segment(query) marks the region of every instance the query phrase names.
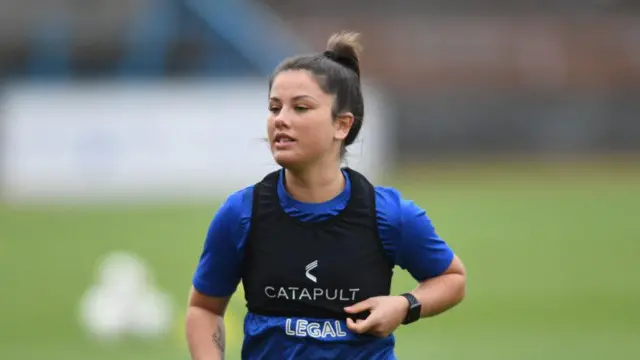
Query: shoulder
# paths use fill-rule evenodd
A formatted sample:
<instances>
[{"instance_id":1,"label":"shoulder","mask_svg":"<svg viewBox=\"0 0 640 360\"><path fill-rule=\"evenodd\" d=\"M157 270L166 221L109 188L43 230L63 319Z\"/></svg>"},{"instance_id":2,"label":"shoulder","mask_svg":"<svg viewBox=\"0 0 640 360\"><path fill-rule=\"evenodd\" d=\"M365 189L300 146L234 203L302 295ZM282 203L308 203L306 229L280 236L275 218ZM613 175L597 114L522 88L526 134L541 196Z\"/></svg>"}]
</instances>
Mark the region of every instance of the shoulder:
<instances>
[{"instance_id":1,"label":"shoulder","mask_svg":"<svg viewBox=\"0 0 640 360\"><path fill-rule=\"evenodd\" d=\"M381 215L387 217L396 217L400 210L402 197L399 191L393 187L379 186L374 186L376 206L377 212Z\"/></svg>"},{"instance_id":2,"label":"shoulder","mask_svg":"<svg viewBox=\"0 0 640 360\"><path fill-rule=\"evenodd\" d=\"M414 200L403 197L400 191L392 187L375 186L376 200L376 207L379 215L392 219L400 223L408 220L417 216L428 218L425 208L418 205Z\"/></svg>"},{"instance_id":3,"label":"shoulder","mask_svg":"<svg viewBox=\"0 0 640 360\"><path fill-rule=\"evenodd\" d=\"M226 200L222 205L221 210L223 210L230 215L237 217L243 217L251 214L251 211L253 199L254 185L250 185L234 192L229 195Z\"/></svg>"},{"instance_id":4,"label":"shoulder","mask_svg":"<svg viewBox=\"0 0 640 360\"><path fill-rule=\"evenodd\" d=\"M440 275L448 268L453 258L453 252L445 241L439 237L432 222L425 209L419 206L412 200L403 197L397 189L386 187L376 187L376 211L381 235L385 235L387 245L395 264L408 271L416 279L420 281Z\"/></svg>"},{"instance_id":5,"label":"shoulder","mask_svg":"<svg viewBox=\"0 0 640 360\"><path fill-rule=\"evenodd\" d=\"M216 213L212 221L212 229L216 223L218 224L217 228L224 228L233 233L241 232L248 227L251 217L254 185L250 185L234 192L230 194L222 204Z\"/></svg>"},{"instance_id":6,"label":"shoulder","mask_svg":"<svg viewBox=\"0 0 640 360\"><path fill-rule=\"evenodd\" d=\"M384 219L391 224L399 227L404 220L417 212L424 214L424 210L419 208L414 202L403 197L400 191L396 188L384 186L374 186L376 203L376 210L378 218Z\"/></svg>"},{"instance_id":7,"label":"shoulder","mask_svg":"<svg viewBox=\"0 0 640 360\"><path fill-rule=\"evenodd\" d=\"M253 186L249 186L231 193L217 210L210 223L197 268L193 278L193 286L201 292L210 296L230 296L235 290L241 276L242 252L243 245L245 241L251 213Z\"/></svg>"},{"instance_id":8,"label":"shoulder","mask_svg":"<svg viewBox=\"0 0 640 360\"><path fill-rule=\"evenodd\" d=\"M380 232L382 237L397 244L402 241L402 237L409 236L415 237L416 233L426 234L431 237L434 230L431 221L425 209L412 200L404 197L398 189L391 187L375 186L376 216Z\"/></svg>"}]
</instances>

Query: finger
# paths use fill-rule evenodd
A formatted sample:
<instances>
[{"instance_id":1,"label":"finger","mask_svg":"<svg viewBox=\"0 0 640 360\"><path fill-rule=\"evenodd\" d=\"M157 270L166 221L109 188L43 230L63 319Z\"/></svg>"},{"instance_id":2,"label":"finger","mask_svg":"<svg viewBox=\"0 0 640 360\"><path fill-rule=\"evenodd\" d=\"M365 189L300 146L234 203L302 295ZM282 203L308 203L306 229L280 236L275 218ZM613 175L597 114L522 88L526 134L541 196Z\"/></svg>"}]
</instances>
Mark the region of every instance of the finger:
<instances>
[{"instance_id":1,"label":"finger","mask_svg":"<svg viewBox=\"0 0 640 360\"><path fill-rule=\"evenodd\" d=\"M375 336L383 338L388 336L389 332L389 329L383 324L381 323L376 326L375 326L368 332L371 334Z\"/></svg>"},{"instance_id":2,"label":"finger","mask_svg":"<svg viewBox=\"0 0 640 360\"><path fill-rule=\"evenodd\" d=\"M346 323L348 329L353 330L355 328L355 324L354 320L348 317L347 316Z\"/></svg>"},{"instance_id":3,"label":"finger","mask_svg":"<svg viewBox=\"0 0 640 360\"><path fill-rule=\"evenodd\" d=\"M373 306L372 301L369 299L363 301L350 306L344 308L344 309L347 313L351 313L354 314L359 313L363 311L371 309Z\"/></svg>"},{"instance_id":4,"label":"finger","mask_svg":"<svg viewBox=\"0 0 640 360\"><path fill-rule=\"evenodd\" d=\"M361 319L354 321L350 318L347 318L347 327L352 331L356 333L362 334L367 332L374 326L374 322L369 319L361 320Z\"/></svg>"}]
</instances>

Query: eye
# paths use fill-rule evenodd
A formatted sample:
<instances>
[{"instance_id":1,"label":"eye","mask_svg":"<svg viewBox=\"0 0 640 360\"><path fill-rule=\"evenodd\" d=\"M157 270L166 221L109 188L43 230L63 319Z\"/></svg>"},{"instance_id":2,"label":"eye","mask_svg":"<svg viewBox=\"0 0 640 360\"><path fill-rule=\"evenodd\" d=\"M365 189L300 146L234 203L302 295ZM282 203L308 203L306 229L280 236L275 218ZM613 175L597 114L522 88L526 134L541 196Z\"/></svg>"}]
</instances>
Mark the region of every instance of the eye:
<instances>
[{"instance_id":1,"label":"eye","mask_svg":"<svg viewBox=\"0 0 640 360\"><path fill-rule=\"evenodd\" d=\"M276 114L280 111L280 107L276 106L269 106L269 108L268 108L271 113Z\"/></svg>"},{"instance_id":2,"label":"eye","mask_svg":"<svg viewBox=\"0 0 640 360\"><path fill-rule=\"evenodd\" d=\"M304 106L296 106L295 109L296 112L304 112L309 110L309 108Z\"/></svg>"}]
</instances>

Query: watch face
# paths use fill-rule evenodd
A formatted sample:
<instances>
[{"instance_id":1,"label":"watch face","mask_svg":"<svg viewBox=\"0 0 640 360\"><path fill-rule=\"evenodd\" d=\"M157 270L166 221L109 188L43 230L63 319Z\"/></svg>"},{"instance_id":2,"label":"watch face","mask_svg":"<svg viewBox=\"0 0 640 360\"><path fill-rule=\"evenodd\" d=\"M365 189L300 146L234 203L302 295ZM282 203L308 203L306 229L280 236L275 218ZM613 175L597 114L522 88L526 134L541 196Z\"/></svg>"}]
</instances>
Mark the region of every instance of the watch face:
<instances>
[{"instance_id":1,"label":"watch face","mask_svg":"<svg viewBox=\"0 0 640 360\"><path fill-rule=\"evenodd\" d=\"M420 304L415 304L411 306L410 311L412 313L419 312L420 310Z\"/></svg>"},{"instance_id":2,"label":"watch face","mask_svg":"<svg viewBox=\"0 0 640 360\"><path fill-rule=\"evenodd\" d=\"M420 306L420 304L416 298L413 295L409 294L406 296L410 303L410 307L413 308L417 306Z\"/></svg>"},{"instance_id":3,"label":"watch face","mask_svg":"<svg viewBox=\"0 0 640 360\"><path fill-rule=\"evenodd\" d=\"M416 321L420 318L421 305L419 302L413 295L409 294L405 294L404 297L408 300L410 305L409 308L406 318L404 322L406 324Z\"/></svg>"}]
</instances>

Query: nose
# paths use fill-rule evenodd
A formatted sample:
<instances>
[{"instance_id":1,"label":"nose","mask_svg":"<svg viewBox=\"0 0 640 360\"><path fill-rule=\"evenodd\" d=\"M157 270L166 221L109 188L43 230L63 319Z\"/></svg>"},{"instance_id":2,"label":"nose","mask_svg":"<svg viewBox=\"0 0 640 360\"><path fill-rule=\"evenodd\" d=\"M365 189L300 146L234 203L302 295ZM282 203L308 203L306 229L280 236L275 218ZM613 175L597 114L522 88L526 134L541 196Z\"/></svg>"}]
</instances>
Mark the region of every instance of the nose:
<instances>
[{"instance_id":1,"label":"nose","mask_svg":"<svg viewBox=\"0 0 640 360\"><path fill-rule=\"evenodd\" d=\"M276 128L284 128L288 127L290 123L289 121L290 115L289 117L287 109L288 108L285 107L281 108L277 115L275 115L274 120L274 124Z\"/></svg>"}]
</instances>

